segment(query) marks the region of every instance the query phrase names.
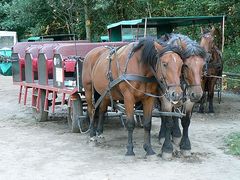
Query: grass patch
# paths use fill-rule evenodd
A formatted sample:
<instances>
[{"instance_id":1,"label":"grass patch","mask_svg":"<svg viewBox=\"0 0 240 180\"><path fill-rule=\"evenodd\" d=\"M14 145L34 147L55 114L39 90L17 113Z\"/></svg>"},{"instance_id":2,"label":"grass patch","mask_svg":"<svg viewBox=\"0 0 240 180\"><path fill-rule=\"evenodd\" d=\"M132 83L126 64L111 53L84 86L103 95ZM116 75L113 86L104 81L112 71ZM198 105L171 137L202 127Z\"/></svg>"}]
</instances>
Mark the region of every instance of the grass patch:
<instances>
[{"instance_id":1,"label":"grass patch","mask_svg":"<svg viewBox=\"0 0 240 180\"><path fill-rule=\"evenodd\" d=\"M228 147L227 153L234 155L240 156L240 132L236 133L233 133L229 135L226 139L226 143Z\"/></svg>"}]
</instances>

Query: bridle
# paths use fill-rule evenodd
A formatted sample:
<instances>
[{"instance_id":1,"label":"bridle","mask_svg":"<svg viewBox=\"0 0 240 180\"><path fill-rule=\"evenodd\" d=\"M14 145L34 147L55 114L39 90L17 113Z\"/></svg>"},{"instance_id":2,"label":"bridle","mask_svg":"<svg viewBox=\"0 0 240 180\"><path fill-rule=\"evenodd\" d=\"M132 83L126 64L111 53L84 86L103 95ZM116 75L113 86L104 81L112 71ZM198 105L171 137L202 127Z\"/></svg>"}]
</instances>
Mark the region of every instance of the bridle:
<instances>
[{"instance_id":1,"label":"bridle","mask_svg":"<svg viewBox=\"0 0 240 180\"><path fill-rule=\"evenodd\" d=\"M211 46L208 46L211 48L207 49L206 65L205 63L204 70L204 75L202 76L207 77L211 77L210 73L209 75L208 72L209 68L217 68L221 67L222 63L220 62L214 62L213 56L212 52L214 51L214 47L213 38L210 32L206 33L205 33L200 36L203 38L207 38L207 39L211 38L212 44L211 42Z\"/></svg>"},{"instance_id":2,"label":"bridle","mask_svg":"<svg viewBox=\"0 0 240 180\"><path fill-rule=\"evenodd\" d=\"M156 57L157 58L157 62L155 67L153 69L153 66L150 66L152 72L157 81L161 91L162 91L165 97L170 101L171 101L170 97L169 96L169 89L170 87L174 87L181 86L180 84L168 84L166 80L166 77L161 73L162 76L159 78L157 75L157 71L160 63L161 72L163 72L163 69L161 61L161 57L166 54L169 53L176 53L181 57L182 55L180 51L176 46L172 46L168 45L168 46L159 52L158 53Z\"/></svg>"}]
</instances>

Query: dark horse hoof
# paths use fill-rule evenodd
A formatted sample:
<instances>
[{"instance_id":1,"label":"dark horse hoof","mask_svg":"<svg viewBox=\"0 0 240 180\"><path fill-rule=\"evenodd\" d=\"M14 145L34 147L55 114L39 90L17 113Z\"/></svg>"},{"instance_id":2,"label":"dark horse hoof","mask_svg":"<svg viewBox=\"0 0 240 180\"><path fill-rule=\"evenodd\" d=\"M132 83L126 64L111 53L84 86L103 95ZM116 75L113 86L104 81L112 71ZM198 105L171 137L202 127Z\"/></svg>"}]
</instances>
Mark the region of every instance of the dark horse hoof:
<instances>
[{"instance_id":1,"label":"dark horse hoof","mask_svg":"<svg viewBox=\"0 0 240 180\"><path fill-rule=\"evenodd\" d=\"M185 157L190 157L191 155L191 150L181 150L182 155Z\"/></svg>"},{"instance_id":2,"label":"dark horse hoof","mask_svg":"<svg viewBox=\"0 0 240 180\"><path fill-rule=\"evenodd\" d=\"M135 156L135 153L133 151L133 145L127 145L127 151L125 155L128 156Z\"/></svg>"},{"instance_id":3,"label":"dark horse hoof","mask_svg":"<svg viewBox=\"0 0 240 180\"><path fill-rule=\"evenodd\" d=\"M152 147L146 144L145 143L143 147L144 149L147 153L146 152L146 156L150 156L156 154L153 150Z\"/></svg>"},{"instance_id":4,"label":"dark horse hoof","mask_svg":"<svg viewBox=\"0 0 240 180\"><path fill-rule=\"evenodd\" d=\"M208 113L215 113L214 110L209 110Z\"/></svg>"},{"instance_id":5,"label":"dark horse hoof","mask_svg":"<svg viewBox=\"0 0 240 180\"><path fill-rule=\"evenodd\" d=\"M162 159L164 160L168 160L166 161L172 160L172 157L173 159L172 153L162 152Z\"/></svg>"},{"instance_id":6,"label":"dark horse hoof","mask_svg":"<svg viewBox=\"0 0 240 180\"><path fill-rule=\"evenodd\" d=\"M135 156L135 153L132 151L126 151L128 152L124 155L127 156Z\"/></svg>"}]
</instances>

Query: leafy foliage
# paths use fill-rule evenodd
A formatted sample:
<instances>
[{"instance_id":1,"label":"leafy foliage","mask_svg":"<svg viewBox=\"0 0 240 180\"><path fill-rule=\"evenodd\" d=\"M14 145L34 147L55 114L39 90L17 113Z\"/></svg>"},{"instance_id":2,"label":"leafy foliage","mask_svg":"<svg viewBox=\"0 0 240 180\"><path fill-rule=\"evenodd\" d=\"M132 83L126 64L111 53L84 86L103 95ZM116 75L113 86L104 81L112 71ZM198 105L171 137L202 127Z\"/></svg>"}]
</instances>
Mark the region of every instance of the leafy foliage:
<instances>
[{"instance_id":1,"label":"leafy foliage","mask_svg":"<svg viewBox=\"0 0 240 180\"><path fill-rule=\"evenodd\" d=\"M224 14L228 16L226 23L225 37L225 50L224 54L225 66L225 70L229 71L240 72L239 61L240 19L240 1L224 0L226 1L212 0L193 1L191 0L107 0L109 1L103 0L0 0L0 29L5 30L12 30L17 31L19 39L33 35L75 33L82 39L87 38L94 41L98 41L101 35L107 34L106 25L123 20L140 18L152 16L183 16L206 15L222 15ZM199 41L200 27L196 26L178 28L177 31L185 34Z\"/></svg>"},{"instance_id":2,"label":"leafy foliage","mask_svg":"<svg viewBox=\"0 0 240 180\"><path fill-rule=\"evenodd\" d=\"M234 43L229 44L225 49L223 54L224 60L224 71L240 73L240 41L240 37L236 37L233 42Z\"/></svg>"},{"instance_id":3,"label":"leafy foliage","mask_svg":"<svg viewBox=\"0 0 240 180\"><path fill-rule=\"evenodd\" d=\"M239 132L237 133L233 133L228 136L226 140L226 143L228 147L228 151L227 152L234 155L240 156L240 134Z\"/></svg>"}]
</instances>

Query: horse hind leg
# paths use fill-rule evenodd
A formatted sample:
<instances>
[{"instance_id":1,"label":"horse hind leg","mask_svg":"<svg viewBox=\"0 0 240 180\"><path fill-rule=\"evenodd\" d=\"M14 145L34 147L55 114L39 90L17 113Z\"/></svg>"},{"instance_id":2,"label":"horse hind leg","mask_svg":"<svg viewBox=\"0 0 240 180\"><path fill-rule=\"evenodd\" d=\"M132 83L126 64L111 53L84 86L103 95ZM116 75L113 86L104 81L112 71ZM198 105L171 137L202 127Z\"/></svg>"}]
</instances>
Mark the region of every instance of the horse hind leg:
<instances>
[{"instance_id":1,"label":"horse hind leg","mask_svg":"<svg viewBox=\"0 0 240 180\"><path fill-rule=\"evenodd\" d=\"M105 100L100 104L99 111L98 123L97 130L97 137L100 141L100 139L104 139L103 133L103 129L105 117L105 113L107 112L107 108L110 102L108 101L110 100Z\"/></svg>"},{"instance_id":2,"label":"horse hind leg","mask_svg":"<svg viewBox=\"0 0 240 180\"><path fill-rule=\"evenodd\" d=\"M87 108L88 114L90 121L90 141L95 141L96 139L96 128L95 124L96 124L94 116L95 116L95 108L93 103L94 103L93 93L94 91L92 85L92 84L88 83L90 84L85 85L85 96L87 103Z\"/></svg>"},{"instance_id":3,"label":"horse hind leg","mask_svg":"<svg viewBox=\"0 0 240 180\"><path fill-rule=\"evenodd\" d=\"M216 80L218 79L214 78L213 78L210 84L209 92L208 95L209 107L209 111L208 112L210 113L214 113L213 103L214 91L214 87L216 83Z\"/></svg>"}]
</instances>

